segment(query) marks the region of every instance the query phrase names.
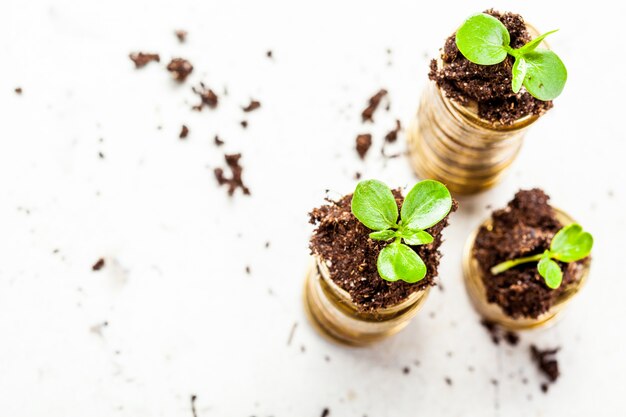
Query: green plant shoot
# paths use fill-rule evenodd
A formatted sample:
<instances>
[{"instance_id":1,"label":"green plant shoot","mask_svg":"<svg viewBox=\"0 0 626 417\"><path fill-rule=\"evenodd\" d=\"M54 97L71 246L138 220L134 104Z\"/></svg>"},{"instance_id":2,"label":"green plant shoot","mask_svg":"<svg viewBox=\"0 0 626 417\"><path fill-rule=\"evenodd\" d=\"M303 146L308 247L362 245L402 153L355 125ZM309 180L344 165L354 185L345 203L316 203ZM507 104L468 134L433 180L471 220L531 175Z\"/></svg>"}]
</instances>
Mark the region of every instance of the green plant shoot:
<instances>
[{"instance_id":1,"label":"green plant shoot","mask_svg":"<svg viewBox=\"0 0 626 417\"><path fill-rule=\"evenodd\" d=\"M549 288L556 289L561 285L563 273L559 265L555 260L567 263L578 261L590 255L593 244L593 238L591 234L583 231L582 227L578 224L571 224L559 230L552 239L549 249L540 254L520 258L503 262L491 268L491 274L496 275L516 266L525 263L538 261L537 269L539 273L544 279Z\"/></svg>"},{"instance_id":2,"label":"green plant shoot","mask_svg":"<svg viewBox=\"0 0 626 417\"><path fill-rule=\"evenodd\" d=\"M559 57L550 50L538 48L539 44L549 35L557 31L555 30L546 33L532 40L520 48L514 50L510 45L510 35L504 24L494 17L483 12L469 17L456 32L456 44L460 52L471 62L481 65L495 65L505 60L508 54L515 58L512 70L512 91L518 93L523 85L528 92L537 99L544 101L552 100L561 94L567 79L567 69Z\"/></svg>"},{"instance_id":3,"label":"green plant shoot","mask_svg":"<svg viewBox=\"0 0 626 417\"><path fill-rule=\"evenodd\" d=\"M371 239L391 242L380 251L377 261L377 268L380 276L387 281L401 280L410 283L414 283L424 278L427 272L425 263L409 245L419 245L432 243L434 239L425 229L430 228L447 216L452 206L452 198L447 188L439 182L432 180L425 180L416 184L407 195L399 213L397 204L391 190L382 182L375 180L365 180L358 184L352 198L351 211L360 222L374 231L369 235Z\"/></svg>"}]
</instances>

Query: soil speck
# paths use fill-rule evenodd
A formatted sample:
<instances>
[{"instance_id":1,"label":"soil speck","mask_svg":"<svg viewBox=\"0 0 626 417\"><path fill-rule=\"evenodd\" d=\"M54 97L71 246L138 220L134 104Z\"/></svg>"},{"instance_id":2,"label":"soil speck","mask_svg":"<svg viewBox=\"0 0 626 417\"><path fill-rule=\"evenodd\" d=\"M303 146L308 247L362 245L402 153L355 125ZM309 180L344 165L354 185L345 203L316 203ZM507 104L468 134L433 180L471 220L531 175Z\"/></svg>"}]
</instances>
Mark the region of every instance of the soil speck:
<instances>
[{"instance_id":1,"label":"soil speck","mask_svg":"<svg viewBox=\"0 0 626 417\"><path fill-rule=\"evenodd\" d=\"M190 74L191 74L193 70L193 66L188 60L181 58L174 58L167 64L167 69L172 75L175 80L181 83L185 81Z\"/></svg>"},{"instance_id":2,"label":"soil speck","mask_svg":"<svg viewBox=\"0 0 626 417\"><path fill-rule=\"evenodd\" d=\"M400 120L397 119L395 128L387 133L385 137L385 142L390 143L396 142L398 135L398 134L401 130L402 129Z\"/></svg>"},{"instance_id":3,"label":"soil speck","mask_svg":"<svg viewBox=\"0 0 626 417\"><path fill-rule=\"evenodd\" d=\"M215 109L218 105L219 99L216 93L211 89L206 87L204 83L200 82L199 87L192 87L192 91L199 96L201 100L199 104L192 107L194 110L201 111L205 105L211 109Z\"/></svg>"},{"instance_id":4,"label":"soil speck","mask_svg":"<svg viewBox=\"0 0 626 417\"><path fill-rule=\"evenodd\" d=\"M366 155L372 144L372 134L359 134L356 138L356 150L360 158L364 159Z\"/></svg>"},{"instance_id":5,"label":"soil speck","mask_svg":"<svg viewBox=\"0 0 626 417\"><path fill-rule=\"evenodd\" d=\"M194 394L192 394L190 398L191 408L192 413L192 417L197 417L196 404L197 396Z\"/></svg>"},{"instance_id":6,"label":"soil speck","mask_svg":"<svg viewBox=\"0 0 626 417\"><path fill-rule=\"evenodd\" d=\"M545 349L540 349L533 345L530 346L532 360L537 364L537 365L542 374L547 377L550 383L554 383L560 375L558 363L555 356L561 348ZM547 383L541 384L542 392L547 392ZM544 384L546 388L544 390Z\"/></svg>"},{"instance_id":7,"label":"soil speck","mask_svg":"<svg viewBox=\"0 0 626 417\"><path fill-rule=\"evenodd\" d=\"M142 68L151 62L160 62L160 56L155 53L150 53L137 52L129 54L129 58L133 61L136 69Z\"/></svg>"},{"instance_id":8,"label":"soil speck","mask_svg":"<svg viewBox=\"0 0 626 417\"><path fill-rule=\"evenodd\" d=\"M250 102L247 106L241 108L245 112L251 112L261 107L261 103L258 101L253 99L252 98Z\"/></svg>"},{"instance_id":9,"label":"soil speck","mask_svg":"<svg viewBox=\"0 0 626 417\"><path fill-rule=\"evenodd\" d=\"M187 137L189 133L189 130L187 126L186 125L182 125L181 130L179 134L179 138L182 139L188 138Z\"/></svg>"},{"instance_id":10,"label":"soil speck","mask_svg":"<svg viewBox=\"0 0 626 417\"><path fill-rule=\"evenodd\" d=\"M94 271L98 271L102 269L105 265L105 261L104 258L100 258L93 264L92 269Z\"/></svg>"},{"instance_id":11,"label":"soil speck","mask_svg":"<svg viewBox=\"0 0 626 417\"><path fill-rule=\"evenodd\" d=\"M368 106L363 110L361 114L363 122L368 121L373 122L373 116L375 112L383 98L387 95L387 90L381 89L371 97L368 101Z\"/></svg>"},{"instance_id":12,"label":"soil speck","mask_svg":"<svg viewBox=\"0 0 626 417\"><path fill-rule=\"evenodd\" d=\"M294 337L298 324L298 322L294 322L292 325L291 330L290 330L287 342L287 346L290 346Z\"/></svg>"},{"instance_id":13,"label":"soil speck","mask_svg":"<svg viewBox=\"0 0 626 417\"><path fill-rule=\"evenodd\" d=\"M247 186L244 185L242 178L243 167L239 163L241 156L240 152L239 154L225 154L225 160L232 173L231 178L226 178L224 175L224 170L221 168L215 168L214 173L219 185L228 185L228 193L231 197L237 188L240 188L245 195L250 195L250 191Z\"/></svg>"},{"instance_id":14,"label":"soil speck","mask_svg":"<svg viewBox=\"0 0 626 417\"><path fill-rule=\"evenodd\" d=\"M187 31L183 30L176 30L174 33L180 43L184 43L186 40L188 33Z\"/></svg>"}]
</instances>

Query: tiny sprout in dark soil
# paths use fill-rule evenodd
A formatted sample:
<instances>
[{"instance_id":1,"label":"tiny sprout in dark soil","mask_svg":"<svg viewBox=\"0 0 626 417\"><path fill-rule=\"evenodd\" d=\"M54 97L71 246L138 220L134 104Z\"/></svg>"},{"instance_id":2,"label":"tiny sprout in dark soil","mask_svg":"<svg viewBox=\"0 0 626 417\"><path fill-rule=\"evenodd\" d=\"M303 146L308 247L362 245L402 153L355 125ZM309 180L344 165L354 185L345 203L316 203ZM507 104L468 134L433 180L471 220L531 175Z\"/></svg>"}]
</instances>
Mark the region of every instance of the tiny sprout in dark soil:
<instances>
[{"instance_id":1,"label":"tiny sprout in dark soil","mask_svg":"<svg viewBox=\"0 0 626 417\"><path fill-rule=\"evenodd\" d=\"M456 43L459 50L469 61L479 65L493 65L501 63L510 55L515 59L512 69L512 91L518 93L523 85L530 94L541 101L549 101L559 96L563 89L567 79L567 70L560 58L550 50L538 48L539 44L549 35L557 31L555 30L546 33L532 40L520 48L514 50L510 45L510 34L502 22L493 16L483 13L479 13L468 18L456 32Z\"/></svg>"},{"instance_id":2,"label":"tiny sprout in dark soil","mask_svg":"<svg viewBox=\"0 0 626 417\"><path fill-rule=\"evenodd\" d=\"M390 189L382 182L375 180L366 180L360 182L357 186L352 199L351 208L352 212L361 223L374 231L369 235L371 239L391 242L379 252L377 263L378 272L382 278L388 281L402 280L408 283L414 283L424 278L427 272L425 264L419 256L410 246L433 243L433 237L425 229L432 227L447 216L452 206L452 198L447 188L439 182L432 180L425 180L418 183L412 188L405 198L400 211L400 220L396 201Z\"/></svg>"},{"instance_id":3,"label":"tiny sprout in dark soil","mask_svg":"<svg viewBox=\"0 0 626 417\"><path fill-rule=\"evenodd\" d=\"M564 227L556 233L551 242L549 249L540 254L533 255L506 261L499 264L491 268L491 273L496 275L516 266L525 263L538 261L538 272L545 280L547 286L553 289L557 288L561 285L563 273L559 265L555 260L567 263L574 262L586 258L590 254L593 244L593 238L591 234L583 231L582 227L578 224L574 223Z\"/></svg>"}]
</instances>

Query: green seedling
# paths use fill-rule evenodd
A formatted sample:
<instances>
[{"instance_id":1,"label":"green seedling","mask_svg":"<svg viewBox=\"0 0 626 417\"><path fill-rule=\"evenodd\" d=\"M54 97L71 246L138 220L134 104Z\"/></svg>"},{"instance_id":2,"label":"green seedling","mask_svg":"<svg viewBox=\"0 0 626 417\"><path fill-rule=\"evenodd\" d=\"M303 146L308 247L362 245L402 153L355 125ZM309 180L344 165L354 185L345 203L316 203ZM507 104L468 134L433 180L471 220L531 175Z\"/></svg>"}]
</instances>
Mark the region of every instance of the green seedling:
<instances>
[{"instance_id":1,"label":"green seedling","mask_svg":"<svg viewBox=\"0 0 626 417\"><path fill-rule=\"evenodd\" d=\"M401 207L399 220L398 206L391 190L382 182L375 180L365 180L358 184L352 198L351 211L360 222L373 231L369 236L371 239L391 242L380 251L377 261L377 268L380 276L387 281L401 280L410 283L414 283L424 278L427 272L426 266L421 258L409 245L419 245L432 243L434 239L425 229L430 228L447 216L452 206L452 198L447 188L439 182L432 180L425 180L416 184L407 195Z\"/></svg>"},{"instance_id":2,"label":"green seedling","mask_svg":"<svg viewBox=\"0 0 626 417\"><path fill-rule=\"evenodd\" d=\"M540 254L520 258L503 262L491 268L491 274L496 275L516 266L525 263L538 261L537 269L539 273L545 280L547 286L553 289L557 288L561 285L563 273L559 265L555 260L567 263L578 261L590 255L593 244L593 238L591 234L583 231L582 227L578 224L571 224L564 227L557 232L553 238L550 245L550 249Z\"/></svg>"},{"instance_id":3,"label":"green seedling","mask_svg":"<svg viewBox=\"0 0 626 417\"><path fill-rule=\"evenodd\" d=\"M504 25L496 18L487 14L482 13L470 16L456 32L456 44L460 52L471 62L481 65L495 65L505 60L508 54L515 58L512 69L512 91L518 93L523 85L530 94L539 100L546 101L552 100L561 94L567 79L567 70L560 58L550 50L538 48L539 44L549 35L557 31L555 30L546 33L532 40L520 48L514 50L510 45L510 34Z\"/></svg>"}]
</instances>

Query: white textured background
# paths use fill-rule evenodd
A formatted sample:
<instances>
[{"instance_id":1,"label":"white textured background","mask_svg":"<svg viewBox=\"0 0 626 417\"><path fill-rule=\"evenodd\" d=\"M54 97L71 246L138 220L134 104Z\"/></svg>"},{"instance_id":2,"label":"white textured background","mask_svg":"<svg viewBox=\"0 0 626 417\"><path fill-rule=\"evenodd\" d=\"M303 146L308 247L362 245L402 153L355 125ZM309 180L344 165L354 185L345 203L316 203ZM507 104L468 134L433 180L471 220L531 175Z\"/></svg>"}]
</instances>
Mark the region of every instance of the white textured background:
<instances>
[{"instance_id":1,"label":"white textured background","mask_svg":"<svg viewBox=\"0 0 626 417\"><path fill-rule=\"evenodd\" d=\"M624 104L623 2L598 1L584 6L559 2L403 2L133 1L7 0L0 14L0 335L0 416L146 416L191 417L190 395L197 394L197 416L318 417L326 406L332 416L562 416L619 415L623 410L626 369L624 327L626 282L619 261L624 259L626 224ZM353 190L356 170L394 185L411 185L416 181L404 157L384 162L378 153L384 136L398 117L406 124L414 113L426 78L428 60L465 16L491 6L520 12L541 30L561 28L549 41L569 67L569 81L554 110L532 128L520 156L506 180L490 192L462 200L448 230L440 275L445 291L434 290L423 311L403 333L372 348L351 349L329 344L310 329L302 312L301 291L308 258L308 210L321 203L326 188L333 197ZM494 346L470 307L462 285L460 259L465 237L485 218L488 204L501 207L519 187L540 186L596 236L592 278L557 327L523 335L519 347ZM223 164L223 152L243 152L244 178L254 195L229 197L217 186L211 170ZM529 359L528 345L561 346L562 377L546 396L538 390L542 379ZM201 80L219 93L228 88L216 111L191 112L196 99L189 89ZM378 110L375 125L361 124L360 114L368 97L383 86L390 91L391 111ZM196 68L185 85L175 85L163 67L173 55L189 58ZM163 61L136 71L126 54L136 50L160 52ZM356 133L374 133L375 143L363 163L353 149ZM250 96L261 100L262 108L246 116L251 126L245 131L239 124ZM172 31L179 28L189 30L188 42L180 46ZM192 130L187 141L177 139L182 122ZM106 268L92 273L92 263L105 256ZM216 132L227 142L221 149L211 143ZM286 343L293 324L298 323L291 346ZM105 321L100 336L89 329ZM264 57L267 49L274 50L274 61ZM25 90L21 97L12 92L18 85ZM404 134L394 149L404 149Z\"/></svg>"}]
</instances>

